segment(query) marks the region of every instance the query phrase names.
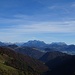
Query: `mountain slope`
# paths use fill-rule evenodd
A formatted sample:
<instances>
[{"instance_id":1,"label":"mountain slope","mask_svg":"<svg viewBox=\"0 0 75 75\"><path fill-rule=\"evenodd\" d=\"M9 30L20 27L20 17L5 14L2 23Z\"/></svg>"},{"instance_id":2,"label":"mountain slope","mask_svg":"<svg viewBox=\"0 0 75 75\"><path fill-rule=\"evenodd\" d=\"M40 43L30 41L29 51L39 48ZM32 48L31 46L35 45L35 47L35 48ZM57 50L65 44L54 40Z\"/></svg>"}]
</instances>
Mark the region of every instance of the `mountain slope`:
<instances>
[{"instance_id":1,"label":"mountain slope","mask_svg":"<svg viewBox=\"0 0 75 75\"><path fill-rule=\"evenodd\" d=\"M50 70L47 72L43 74L46 75L75 75L75 56L74 56L68 55L70 56L64 56L58 57L54 59L47 62L46 64L49 68Z\"/></svg>"},{"instance_id":2,"label":"mountain slope","mask_svg":"<svg viewBox=\"0 0 75 75\"><path fill-rule=\"evenodd\" d=\"M10 75L16 74L14 75L19 75L19 74L18 70L12 67L5 65L2 63L0 63L0 74L3 75L9 75L12 74Z\"/></svg>"},{"instance_id":3,"label":"mountain slope","mask_svg":"<svg viewBox=\"0 0 75 75\"><path fill-rule=\"evenodd\" d=\"M7 75L13 75L13 73L16 75L38 75L44 72L45 70L46 72L48 68L42 63L37 60L30 58L29 56L23 55L16 53L10 49L5 47L0 47L0 63L2 66L1 68L0 66L1 72L0 74L3 75L5 75L6 71L7 73ZM10 70L11 74L9 72ZM7 69L8 71L5 70Z\"/></svg>"},{"instance_id":4,"label":"mountain slope","mask_svg":"<svg viewBox=\"0 0 75 75\"><path fill-rule=\"evenodd\" d=\"M48 61L53 59L59 56L66 56L67 54L57 51L51 51L53 52L48 52L43 55L39 60L43 61L44 62L48 62Z\"/></svg>"},{"instance_id":5,"label":"mountain slope","mask_svg":"<svg viewBox=\"0 0 75 75\"><path fill-rule=\"evenodd\" d=\"M15 49L15 51L22 54L27 55L34 58L38 59L44 55L44 52L41 52L39 49L30 47L19 47Z\"/></svg>"},{"instance_id":6,"label":"mountain slope","mask_svg":"<svg viewBox=\"0 0 75 75\"><path fill-rule=\"evenodd\" d=\"M18 47L16 44L11 44L13 45L8 45L7 47L14 49Z\"/></svg>"}]
</instances>

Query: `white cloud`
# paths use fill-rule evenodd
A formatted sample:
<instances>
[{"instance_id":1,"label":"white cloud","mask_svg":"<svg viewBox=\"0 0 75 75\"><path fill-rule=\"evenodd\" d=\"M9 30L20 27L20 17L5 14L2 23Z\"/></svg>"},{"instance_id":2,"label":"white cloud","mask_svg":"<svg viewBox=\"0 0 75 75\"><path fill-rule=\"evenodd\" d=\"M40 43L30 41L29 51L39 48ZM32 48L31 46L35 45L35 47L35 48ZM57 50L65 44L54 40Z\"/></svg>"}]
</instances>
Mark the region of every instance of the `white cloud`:
<instances>
[{"instance_id":1,"label":"white cloud","mask_svg":"<svg viewBox=\"0 0 75 75\"><path fill-rule=\"evenodd\" d=\"M54 22L56 23L52 22L45 22L37 24L27 25L23 25L15 31L19 31L31 33L32 32L33 33L37 33L35 32L40 33L44 33L49 32L49 33L53 32L54 33L58 33L62 32L63 33L71 33L75 32L75 21L71 22L73 21L69 22Z\"/></svg>"},{"instance_id":2,"label":"white cloud","mask_svg":"<svg viewBox=\"0 0 75 75\"><path fill-rule=\"evenodd\" d=\"M65 33L66 35L69 34L73 34L74 36L75 30L75 21L74 20L72 21L73 20L65 21L60 21L54 22L56 21L50 22L52 21L48 22L50 21L45 22L43 21L39 22L35 21L30 21L30 20L26 22L24 19L18 18L20 19L0 19L0 23L4 23L3 24L8 26L2 28L0 26L0 33L1 37L0 35L0 40L11 41L9 40L14 41L15 39L15 41L23 39L24 42L24 38L28 40L28 39L32 38L30 39L38 39L35 35L35 34L50 33L56 33L54 34L58 33L62 33L60 34ZM26 34L27 37L25 37ZM8 23L9 25L7 25ZM31 38L30 36L31 34ZM10 25L10 28L9 26Z\"/></svg>"},{"instance_id":3,"label":"white cloud","mask_svg":"<svg viewBox=\"0 0 75 75\"><path fill-rule=\"evenodd\" d=\"M30 25L31 24L27 25L26 24L20 25L15 25L14 27L1 29L0 32L1 30L5 32L5 31L11 33L11 32L14 33L21 34L26 33L30 34L31 33L74 33L75 31L75 21L65 21L63 22L44 22L38 23L34 23Z\"/></svg>"},{"instance_id":4,"label":"white cloud","mask_svg":"<svg viewBox=\"0 0 75 75\"><path fill-rule=\"evenodd\" d=\"M17 18L13 19L8 19L0 18L0 23L4 23L3 24L8 26L1 28L0 29L0 34L5 34L12 35L17 36L15 35L27 34L42 33L75 33L75 21L74 20L72 21L73 20L66 21L62 21L54 22L56 21L50 22L52 21L48 22L50 21L46 22L40 21L41 22L37 21L39 22L35 21L26 20L26 17L34 19L32 18L36 18L34 17L29 16L31 17L23 15L15 15L17 16L13 16Z\"/></svg>"}]
</instances>

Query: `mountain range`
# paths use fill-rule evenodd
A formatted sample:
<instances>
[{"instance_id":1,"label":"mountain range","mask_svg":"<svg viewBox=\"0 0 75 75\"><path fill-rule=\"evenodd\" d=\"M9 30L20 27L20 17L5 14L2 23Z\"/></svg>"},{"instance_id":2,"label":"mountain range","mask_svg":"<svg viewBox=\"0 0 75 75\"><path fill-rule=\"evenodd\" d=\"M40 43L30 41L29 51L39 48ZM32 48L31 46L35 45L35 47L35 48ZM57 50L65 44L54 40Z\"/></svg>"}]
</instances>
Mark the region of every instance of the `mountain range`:
<instances>
[{"instance_id":1,"label":"mountain range","mask_svg":"<svg viewBox=\"0 0 75 75\"><path fill-rule=\"evenodd\" d=\"M35 41L29 41L29 42L18 45L15 42L14 44L12 43L8 44L10 43L4 43L0 42L0 74L3 75L14 75L12 74L17 75L75 75L75 55L74 55L68 52L74 52L75 50L75 45L68 45L64 43L60 42L58 43L54 42L56 43L47 44L42 41L38 41L34 40Z\"/></svg>"},{"instance_id":2,"label":"mountain range","mask_svg":"<svg viewBox=\"0 0 75 75\"><path fill-rule=\"evenodd\" d=\"M59 51L70 54L74 55L75 53L75 45L74 44L70 45L65 44L67 43L61 42L55 42L48 44L45 43L45 42L37 40L30 40L30 41L23 43L25 42L21 43L16 42L18 43L8 43L0 42L0 46L7 46L12 48L21 47L21 48L24 47L28 47L35 48L40 51L45 52L55 51Z\"/></svg>"}]
</instances>

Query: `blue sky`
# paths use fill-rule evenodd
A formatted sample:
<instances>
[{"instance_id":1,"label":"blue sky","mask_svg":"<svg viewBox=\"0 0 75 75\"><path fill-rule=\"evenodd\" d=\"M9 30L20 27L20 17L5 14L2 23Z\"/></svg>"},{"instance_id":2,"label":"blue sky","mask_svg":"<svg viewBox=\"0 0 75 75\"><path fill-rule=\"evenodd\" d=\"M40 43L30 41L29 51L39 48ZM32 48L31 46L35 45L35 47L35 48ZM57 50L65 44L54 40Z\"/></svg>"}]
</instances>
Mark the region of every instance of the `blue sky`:
<instances>
[{"instance_id":1,"label":"blue sky","mask_svg":"<svg viewBox=\"0 0 75 75\"><path fill-rule=\"evenodd\" d=\"M25 42L29 40L41 40L47 42L45 43L58 42L66 42L68 44L75 44L75 1L73 0L0 0L0 41L7 42Z\"/></svg>"}]
</instances>

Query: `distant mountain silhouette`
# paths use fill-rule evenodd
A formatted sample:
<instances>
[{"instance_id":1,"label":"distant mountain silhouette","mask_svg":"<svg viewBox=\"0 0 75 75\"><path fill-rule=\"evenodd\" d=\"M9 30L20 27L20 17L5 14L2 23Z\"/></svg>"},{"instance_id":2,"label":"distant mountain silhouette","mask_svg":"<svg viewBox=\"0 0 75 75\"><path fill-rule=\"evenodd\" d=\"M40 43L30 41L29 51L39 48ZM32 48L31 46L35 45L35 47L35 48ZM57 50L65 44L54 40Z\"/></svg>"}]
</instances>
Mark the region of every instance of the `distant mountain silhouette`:
<instances>
[{"instance_id":1,"label":"distant mountain silhouette","mask_svg":"<svg viewBox=\"0 0 75 75\"><path fill-rule=\"evenodd\" d=\"M49 45L52 45L55 46L53 45L58 46L63 46L68 45L64 42L53 42Z\"/></svg>"},{"instance_id":2,"label":"distant mountain silhouette","mask_svg":"<svg viewBox=\"0 0 75 75\"><path fill-rule=\"evenodd\" d=\"M33 40L29 41L23 44L22 46L34 47L47 51L50 51L45 48L49 48L54 50L58 50L57 51L65 49L67 46L67 44L63 42L54 42L50 44L46 44L45 42L37 40ZM45 50L45 49L46 49L47 50Z\"/></svg>"},{"instance_id":3,"label":"distant mountain silhouette","mask_svg":"<svg viewBox=\"0 0 75 75\"><path fill-rule=\"evenodd\" d=\"M47 44L42 41L32 40L33 41L29 41L23 44L22 46L34 47L41 48L45 47L46 45Z\"/></svg>"},{"instance_id":4,"label":"distant mountain silhouette","mask_svg":"<svg viewBox=\"0 0 75 75\"><path fill-rule=\"evenodd\" d=\"M71 51L75 51L75 45L68 45L68 47L64 50Z\"/></svg>"},{"instance_id":5,"label":"distant mountain silhouette","mask_svg":"<svg viewBox=\"0 0 75 75\"><path fill-rule=\"evenodd\" d=\"M23 43L17 43L19 42L15 43L9 43L11 42L8 43L0 42L0 46L12 46L14 44L20 47L28 47L37 48L38 50L47 52L54 51L60 51L61 52L70 54L75 55L75 45L67 45L66 43L62 42L53 42L49 44L46 44L45 42L37 40L30 40L30 41ZM12 48L14 48L13 46Z\"/></svg>"},{"instance_id":6,"label":"distant mountain silhouette","mask_svg":"<svg viewBox=\"0 0 75 75\"><path fill-rule=\"evenodd\" d=\"M2 42L0 42L0 46L6 46L6 44Z\"/></svg>"},{"instance_id":7,"label":"distant mountain silhouette","mask_svg":"<svg viewBox=\"0 0 75 75\"><path fill-rule=\"evenodd\" d=\"M52 49L56 51L61 51L65 49L68 45L63 42L54 42L50 44L49 43L48 48ZM47 51L49 51L48 49Z\"/></svg>"}]
</instances>

